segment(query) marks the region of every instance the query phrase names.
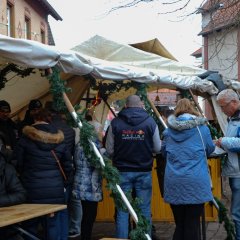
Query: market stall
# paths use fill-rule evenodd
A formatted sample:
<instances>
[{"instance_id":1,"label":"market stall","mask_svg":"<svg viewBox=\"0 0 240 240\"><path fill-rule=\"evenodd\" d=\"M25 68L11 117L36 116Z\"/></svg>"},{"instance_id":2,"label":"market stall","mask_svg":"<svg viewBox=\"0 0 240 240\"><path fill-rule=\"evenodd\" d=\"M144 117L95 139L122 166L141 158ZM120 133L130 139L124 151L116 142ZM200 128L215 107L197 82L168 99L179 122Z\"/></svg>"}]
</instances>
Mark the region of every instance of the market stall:
<instances>
[{"instance_id":1,"label":"market stall","mask_svg":"<svg viewBox=\"0 0 240 240\"><path fill-rule=\"evenodd\" d=\"M60 81L64 80L64 86L72 89L67 95L72 105L79 104L85 106L81 99L86 98L95 98L99 95L102 100L96 108L96 116L102 124L105 120L110 106L112 102L118 99L123 99L130 94L135 93L140 85L144 85L146 90L150 91L162 88L189 90L195 91L194 93L214 98L218 91L216 84L206 78L212 73L196 67L186 65L171 59L161 56L157 54L141 50L128 45L117 43L99 36L96 36L68 51L61 50L56 47L46 45L32 41L20 39L15 39L0 35L0 65L1 73L0 84L1 88L0 95L0 99L4 99L11 103L12 109L12 115L16 118L20 117L25 107L32 98L39 98L44 102L51 98L53 93L59 90L55 88L51 88L53 84L49 84L49 68L53 68L60 74L55 81ZM153 202L152 206L153 220L159 220L165 221L173 220L169 206L164 203L160 194L156 172L157 171L153 171ZM109 198L109 192L104 189L104 200L99 207L98 220L113 220L114 206L112 199ZM213 185L213 191L214 195L220 198L221 194L220 161L210 160L209 163L211 170ZM211 204L206 205L206 215L208 220L216 220L217 216L217 212Z\"/></svg>"}]
</instances>

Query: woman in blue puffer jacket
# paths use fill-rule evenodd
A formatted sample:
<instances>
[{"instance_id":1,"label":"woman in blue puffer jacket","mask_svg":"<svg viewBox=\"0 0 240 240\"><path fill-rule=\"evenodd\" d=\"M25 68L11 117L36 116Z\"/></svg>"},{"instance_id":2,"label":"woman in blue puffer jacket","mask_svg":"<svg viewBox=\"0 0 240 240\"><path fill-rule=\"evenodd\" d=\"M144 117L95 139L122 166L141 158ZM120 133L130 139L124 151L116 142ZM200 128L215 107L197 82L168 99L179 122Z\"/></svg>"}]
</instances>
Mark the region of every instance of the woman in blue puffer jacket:
<instances>
[{"instance_id":1,"label":"woman in blue puffer jacket","mask_svg":"<svg viewBox=\"0 0 240 240\"><path fill-rule=\"evenodd\" d=\"M167 160L164 182L164 201L170 204L175 220L176 228L174 233L173 240L199 240L199 235L200 217L204 207L204 203L212 200L213 196L211 190L211 180L208 172L207 157L209 155L214 151L215 147L211 137L210 132L206 124L206 119L200 116L188 99L181 99L177 105L174 114L168 118L168 124L169 128L164 131L164 139L162 149L162 151Z\"/></svg>"}]
</instances>

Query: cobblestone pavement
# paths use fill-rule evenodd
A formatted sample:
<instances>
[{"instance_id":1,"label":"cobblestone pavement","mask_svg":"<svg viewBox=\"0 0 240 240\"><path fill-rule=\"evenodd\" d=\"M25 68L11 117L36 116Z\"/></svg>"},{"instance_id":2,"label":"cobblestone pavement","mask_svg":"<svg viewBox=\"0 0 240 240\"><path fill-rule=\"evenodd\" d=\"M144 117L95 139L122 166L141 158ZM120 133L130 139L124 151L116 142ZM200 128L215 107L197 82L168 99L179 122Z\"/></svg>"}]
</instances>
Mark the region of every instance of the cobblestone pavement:
<instances>
[{"instance_id":1,"label":"cobblestone pavement","mask_svg":"<svg viewBox=\"0 0 240 240\"><path fill-rule=\"evenodd\" d=\"M113 222L95 222L94 225L93 229L92 240L98 240L102 238L114 238L114 233L115 227ZM175 228L175 224L171 222L154 222L155 230L156 228L155 234L157 238L152 237L154 238L151 240L171 240ZM225 240L227 235L225 230L223 224L219 224L218 222L206 222L206 240ZM224 179L222 179L222 199L221 199L225 206L229 211L230 208L230 196L231 196L229 187L228 180ZM75 240L80 240L80 237L76 238L73 239Z\"/></svg>"},{"instance_id":2,"label":"cobblestone pavement","mask_svg":"<svg viewBox=\"0 0 240 240\"><path fill-rule=\"evenodd\" d=\"M114 223L110 222L96 222L94 226L92 240L98 240L105 237L113 238L114 236ZM224 228L223 225L216 222L210 222L206 223L206 239L209 240L225 240L226 238L226 233ZM158 240L171 240L174 231L175 225L174 223L164 222L155 222L154 225L156 229L156 235Z\"/></svg>"},{"instance_id":3,"label":"cobblestone pavement","mask_svg":"<svg viewBox=\"0 0 240 240\"><path fill-rule=\"evenodd\" d=\"M113 222L97 222L94 224L92 240L98 240L105 237L105 238L110 237L108 238L114 237L114 231L115 227ZM224 228L223 224L219 224L218 222L206 222L206 240L225 240L226 238L226 232ZM154 224L156 231L156 235L158 240L171 240L175 228L175 224L174 223L166 222L154 222ZM228 180L224 179L223 178L222 184L223 188L222 195L222 201L228 210L229 208L230 210L230 188L229 190Z\"/></svg>"}]
</instances>

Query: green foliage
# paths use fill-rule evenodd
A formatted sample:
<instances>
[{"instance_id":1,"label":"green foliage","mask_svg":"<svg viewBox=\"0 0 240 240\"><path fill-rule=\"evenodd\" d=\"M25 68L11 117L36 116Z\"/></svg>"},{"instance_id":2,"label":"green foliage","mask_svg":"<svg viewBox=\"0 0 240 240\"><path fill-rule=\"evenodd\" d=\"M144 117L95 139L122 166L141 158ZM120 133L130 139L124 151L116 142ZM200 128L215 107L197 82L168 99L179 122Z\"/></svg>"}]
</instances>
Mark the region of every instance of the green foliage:
<instances>
[{"instance_id":1,"label":"green foliage","mask_svg":"<svg viewBox=\"0 0 240 240\"><path fill-rule=\"evenodd\" d=\"M150 227L149 221L148 221L142 216L138 216L138 224L137 224L135 229L133 229L130 233L130 239L133 240L145 240L148 238L145 235L145 234L150 232L151 231L149 225Z\"/></svg>"},{"instance_id":2,"label":"green foliage","mask_svg":"<svg viewBox=\"0 0 240 240\"><path fill-rule=\"evenodd\" d=\"M160 135L162 134L162 133L165 129L160 120L157 116L152 109L152 108L148 100L147 94L147 90L148 86L145 84L141 84L137 83L139 84L135 84L135 88L137 89L136 95L138 95L144 103L145 109L152 118L154 119L158 126Z\"/></svg>"},{"instance_id":3,"label":"green foliage","mask_svg":"<svg viewBox=\"0 0 240 240\"><path fill-rule=\"evenodd\" d=\"M229 218L227 214L227 210L223 203L217 198L215 196L215 199L219 207L218 215L219 219L219 223L223 223L224 221L224 227L227 233L227 237L226 240L234 240L236 235L235 234L234 224L233 223Z\"/></svg>"},{"instance_id":4,"label":"green foliage","mask_svg":"<svg viewBox=\"0 0 240 240\"><path fill-rule=\"evenodd\" d=\"M84 117L86 110L81 113L82 114L78 113L78 120L82 122L83 126L81 129L80 140L83 147L84 153L91 165L101 170L102 176L106 179L107 183L106 188L111 191L111 195L114 199L115 205L117 209L121 209L127 212L127 209L116 186L120 183L120 176L118 171L112 164L111 160L104 156L105 167L102 167L98 158L94 152L90 143L89 142L90 140L95 142L97 137L93 126L87 123ZM71 123L72 120L72 126L76 126L76 122L73 121L71 116L68 112L63 99L62 93L70 90L65 87L65 82L60 79L58 70L53 68L53 72L49 78L49 79L51 85L50 90L53 96L54 104L54 108L62 112L65 112ZM130 232L130 238L133 240L143 240L147 239L145 234L150 232L150 225L146 218L142 215L139 206L139 199L133 199L130 191L126 195L138 217L138 222L135 229ZM152 110L147 98L147 85L143 84L131 83L127 83L127 85L121 84L114 84L106 85L104 89L104 95L112 92L116 91L116 85L118 89L123 87L127 89L128 88L133 86L137 89L137 93L141 98L145 105L146 110L156 121L161 127L161 123ZM235 239L234 225L229 219L227 215L227 210L221 202L216 198L215 198L219 206L219 221L220 223L224 222L224 226L226 230L227 234L227 240L231 240ZM74 109L79 109L79 106L75 106ZM212 133L216 134L215 129Z\"/></svg>"},{"instance_id":5,"label":"green foliage","mask_svg":"<svg viewBox=\"0 0 240 240\"><path fill-rule=\"evenodd\" d=\"M85 77L90 80L90 85L93 90L95 90L99 91L99 95L102 99L107 100L108 96L109 96L114 93L121 91L119 90L124 90L126 91L133 87L135 83L132 82L127 80L125 81L109 82L97 81L92 77L88 75Z\"/></svg>"},{"instance_id":6,"label":"green foliage","mask_svg":"<svg viewBox=\"0 0 240 240\"><path fill-rule=\"evenodd\" d=\"M209 123L208 125L211 135L212 139L217 139L223 136L222 135L221 133L217 131L217 129Z\"/></svg>"},{"instance_id":7,"label":"green foliage","mask_svg":"<svg viewBox=\"0 0 240 240\"><path fill-rule=\"evenodd\" d=\"M106 188L111 191L111 197L115 198L114 199L116 209L121 209L127 211L126 207L117 188L120 182L120 176L118 171L112 164L111 160L104 156L105 167L101 166L99 159L96 155L89 141L96 142L97 137L93 126L88 123L87 122L84 117L86 110L81 113L77 113L78 119L82 124L81 132L80 137L80 142L83 147L83 151L89 162L93 166L101 170L102 176L106 179L107 183ZM58 111L65 112L71 126L77 126L76 122L73 121L71 116L68 112L63 99L62 93L70 90L65 87L65 82L60 79L59 72L57 69L53 69L53 73L49 77L49 81L51 85L50 90L53 96L54 106ZM139 200L137 199L132 199L131 193L127 193L126 196L131 204L139 219L135 229L131 231L130 235L132 240L137 240L146 239L145 234L149 232L150 226L149 222L142 216L141 212L139 206L138 208ZM106 92L106 94L115 90L111 88L117 87L114 84L110 86L110 90ZM123 87L129 88L130 85L121 86L121 84L117 84L118 88ZM79 109L79 106L74 106L74 110ZM92 81L94 80L90 79Z\"/></svg>"},{"instance_id":8,"label":"green foliage","mask_svg":"<svg viewBox=\"0 0 240 240\"><path fill-rule=\"evenodd\" d=\"M0 72L0 90L5 87L5 83L8 81L6 75L10 72L15 72L15 73L23 78L31 74L31 73L35 73L33 68L29 68L23 69L20 67L14 64L10 63L11 64L7 64L7 66L3 68Z\"/></svg>"},{"instance_id":9,"label":"green foliage","mask_svg":"<svg viewBox=\"0 0 240 240\"><path fill-rule=\"evenodd\" d=\"M229 219L227 214L227 210L223 203L218 199L215 196L214 198L218 204L219 208L218 213L219 221L220 223L224 222L224 226L227 233L227 237L226 240L234 240L235 238L234 226L233 222ZM222 133L218 132L216 128L209 123L208 122L208 126L211 133L212 138L215 139L222 137ZM184 90L180 90L182 95L186 98L193 100L191 95L189 92L189 91ZM221 166L223 163L226 159L226 155L225 155L221 157Z\"/></svg>"}]
</instances>

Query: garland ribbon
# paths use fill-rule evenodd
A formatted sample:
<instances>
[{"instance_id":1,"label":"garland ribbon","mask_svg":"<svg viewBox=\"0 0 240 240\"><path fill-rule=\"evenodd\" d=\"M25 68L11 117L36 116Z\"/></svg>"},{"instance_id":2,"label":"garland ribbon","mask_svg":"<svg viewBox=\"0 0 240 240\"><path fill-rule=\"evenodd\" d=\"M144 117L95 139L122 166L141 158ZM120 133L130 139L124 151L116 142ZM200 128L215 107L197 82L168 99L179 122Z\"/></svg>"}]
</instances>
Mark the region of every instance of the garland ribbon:
<instances>
[{"instance_id":1,"label":"garland ribbon","mask_svg":"<svg viewBox=\"0 0 240 240\"><path fill-rule=\"evenodd\" d=\"M132 199L131 193L124 194L119 185L120 181L119 173L117 169L113 167L111 161L105 156L102 157L94 143L94 138L96 138L93 127L84 120L83 114L77 113L67 97L66 93L69 89L65 88L65 82L60 79L59 71L53 67L53 71L49 78L50 84L50 92L52 93L55 107L59 110L65 112L68 119L70 120L70 125L77 126L81 129L80 139L83 146L84 152L90 162L91 165L101 170L102 175L107 181L107 189L112 192L110 196L114 198L115 206L119 209L129 211L137 227L130 232L130 238L133 240L142 240L151 239L147 232L150 232L150 224L142 214L139 208L139 199ZM97 84L95 79L88 77L94 86L100 85L97 87L101 88L101 96L107 97L112 91L116 91L116 86L118 90L122 88L128 89L134 86L137 90L136 94L140 96L145 105L145 108L149 115L153 117L158 124L160 132L162 132L166 126L162 122L160 117L152 109L151 103L147 97L147 85L133 82L121 83L113 83L109 85L111 89L108 89L107 84ZM223 204L215 196L213 203L216 202L215 206L219 206L218 213L220 223L224 222L224 226L227 233L227 237L226 240L231 240L235 239L234 225L229 219L227 215L227 210ZM74 122L73 122L69 119L74 119ZM215 131L210 131L213 132L217 135ZM70 114L70 117L67 115Z\"/></svg>"},{"instance_id":2,"label":"garland ribbon","mask_svg":"<svg viewBox=\"0 0 240 240\"><path fill-rule=\"evenodd\" d=\"M125 194L122 190L119 184L120 180L119 174L116 168L113 167L110 160L106 157L102 157L94 142L94 138L96 136L93 132L93 127L85 121L81 114L77 113L69 100L65 92L64 82L60 80L60 78L58 70L54 68L52 73L49 78L51 85L51 91L54 98L57 102L58 109L65 110L66 112L66 106L68 111L81 131L80 137L80 141L83 147L84 152L91 165L101 170L103 177L105 177L107 181L107 188L111 191L111 195L114 199L116 207L123 210L128 210L136 224L136 228L130 232L131 239L136 240L152 240L148 233L150 230L149 223L144 217L141 213L139 208L135 211L130 203L129 199L132 200L133 206L138 207L138 200L133 201L133 199L131 197L131 193Z\"/></svg>"}]
</instances>

